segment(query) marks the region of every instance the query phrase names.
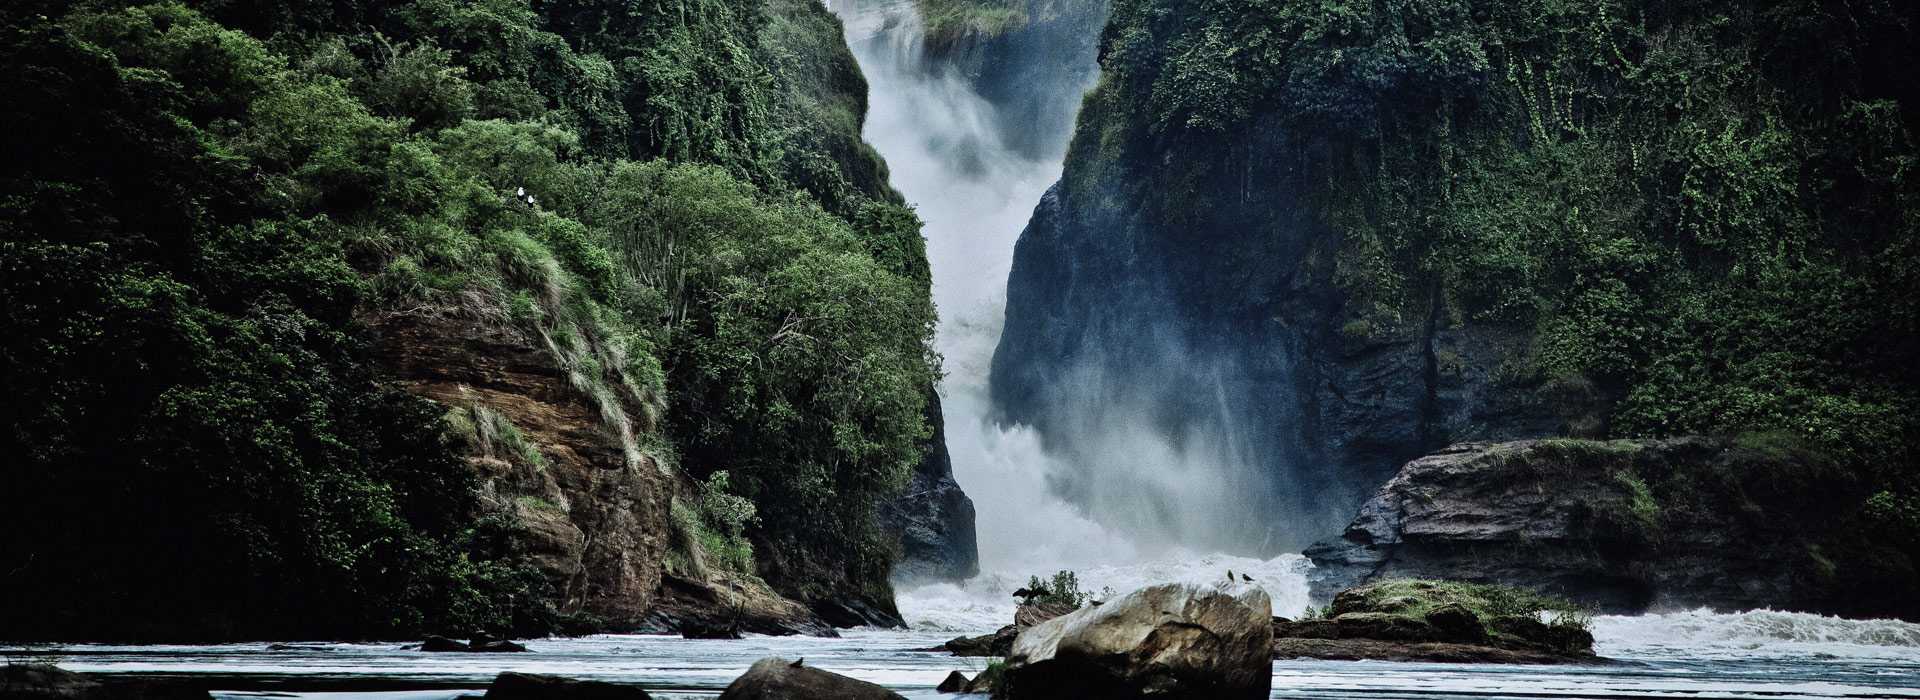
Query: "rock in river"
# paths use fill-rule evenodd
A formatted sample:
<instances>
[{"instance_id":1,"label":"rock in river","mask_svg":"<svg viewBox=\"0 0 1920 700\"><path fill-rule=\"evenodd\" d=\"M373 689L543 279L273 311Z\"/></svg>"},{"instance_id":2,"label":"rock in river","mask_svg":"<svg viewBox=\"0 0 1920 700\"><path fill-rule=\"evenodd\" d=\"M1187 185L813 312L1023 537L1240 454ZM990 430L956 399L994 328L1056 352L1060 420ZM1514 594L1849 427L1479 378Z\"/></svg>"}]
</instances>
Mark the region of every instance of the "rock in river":
<instances>
[{"instance_id":1,"label":"rock in river","mask_svg":"<svg viewBox=\"0 0 1920 700\"><path fill-rule=\"evenodd\" d=\"M598 681L569 679L556 676L508 672L499 674L490 686L485 696L486 700L650 700L651 696L639 687Z\"/></svg>"},{"instance_id":2,"label":"rock in river","mask_svg":"<svg viewBox=\"0 0 1920 700\"><path fill-rule=\"evenodd\" d=\"M1018 700L1080 697L1117 699L1146 698L1230 700L1267 697L1271 682L1271 600L1264 590L1245 583L1228 581L1214 584L1166 584L1141 589L1115 599L1043 622L1022 632L1015 642L996 696Z\"/></svg>"},{"instance_id":3,"label":"rock in river","mask_svg":"<svg viewBox=\"0 0 1920 700\"><path fill-rule=\"evenodd\" d=\"M730 684L720 696L720 700L905 700L901 696L874 684L806 666L799 660L789 662L776 656L757 661L746 673Z\"/></svg>"}]
</instances>

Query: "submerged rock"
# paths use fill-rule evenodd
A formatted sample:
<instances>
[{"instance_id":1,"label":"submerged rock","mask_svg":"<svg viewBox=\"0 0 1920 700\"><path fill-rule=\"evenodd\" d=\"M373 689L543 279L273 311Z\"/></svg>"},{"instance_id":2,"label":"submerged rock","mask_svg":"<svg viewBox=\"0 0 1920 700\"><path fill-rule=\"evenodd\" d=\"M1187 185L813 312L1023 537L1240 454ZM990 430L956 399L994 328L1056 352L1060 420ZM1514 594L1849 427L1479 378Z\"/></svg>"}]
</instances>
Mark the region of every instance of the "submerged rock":
<instances>
[{"instance_id":1,"label":"submerged rock","mask_svg":"<svg viewBox=\"0 0 1920 700\"><path fill-rule=\"evenodd\" d=\"M433 635L425 638L417 649L424 652L464 652L471 651L471 647L467 643L437 635Z\"/></svg>"},{"instance_id":2,"label":"submerged rock","mask_svg":"<svg viewBox=\"0 0 1920 700\"><path fill-rule=\"evenodd\" d=\"M509 672L499 674L492 683L484 697L488 700L651 700L651 696L640 687L599 681L572 679L548 675Z\"/></svg>"},{"instance_id":3,"label":"submerged rock","mask_svg":"<svg viewBox=\"0 0 1920 700\"><path fill-rule=\"evenodd\" d=\"M682 637L688 639L711 640L735 640L743 638L738 623L730 622L714 623L703 620L691 620L681 624L680 631Z\"/></svg>"},{"instance_id":4,"label":"submerged rock","mask_svg":"<svg viewBox=\"0 0 1920 700\"><path fill-rule=\"evenodd\" d=\"M211 694L192 680L134 680L106 679L73 672L43 664L10 664L0 664L0 697L9 700L211 700Z\"/></svg>"},{"instance_id":5,"label":"submerged rock","mask_svg":"<svg viewBox=\"0 0 1920 700\"><path fill-rule=\"evenodd\" d=\"M1266 698L1271 684L1271 601L1265 590L1239 581L1208 585L1169 584L1150 587L1040 623L1019 634L995 696L1016 700L1078 697L1101 698Z\"/></svg>"},{"instance_id":6,"label":"submerged rock","mask_svg":"<svg viewBox=\"0 0 1920 700\"><path fill-rule=\"evenodd\" d=\"M728 686L720 696L720 700L903 700L903 697L874 684L803 665L803 659L790 662L775 656L757 661L748 671Z\"/></svg>"}]
</instances>

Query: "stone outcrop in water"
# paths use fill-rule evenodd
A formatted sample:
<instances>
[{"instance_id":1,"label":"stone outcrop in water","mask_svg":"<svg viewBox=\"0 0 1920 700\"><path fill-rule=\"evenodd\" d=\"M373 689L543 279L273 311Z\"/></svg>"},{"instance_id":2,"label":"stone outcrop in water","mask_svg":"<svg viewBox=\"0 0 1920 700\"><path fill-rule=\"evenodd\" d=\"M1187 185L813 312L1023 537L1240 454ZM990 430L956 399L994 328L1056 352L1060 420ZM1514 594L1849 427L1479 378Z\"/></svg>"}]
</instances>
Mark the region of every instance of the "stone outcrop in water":
<instances>
[{"instance_id":1,"label":"stone outcrop in water","mask_svg":"<svg viewBox=\"0 0 1920 700\"><path fill-rule=\"evenodd\" d=\"M1823 457L1761 440L1688 439L1602 442L1559 440L1461 444L1411 462L1365 503L1343 535L1308 548L1314 597L1325 600L1334 592L1363 582L1405 577L1436 578L1518 586L1561 596L1612 614L1703 607L1727 610L1778 608L1861 616L1914 616L1915 575L1890 544L1860 537L1860 514L1843 507L1857 497L1858 481Z\"/></svg>"},{"instance_id":2,"label":"stone outcrop in water","mask_svg":"<svg viewBox=\"0 0 1920 700\"><path fill-rule=\"evenodd\" d=\"M490 685L484 697L487 700L651 700L651 696L643 689L636 686L589 680L580 680L548 675L508 672L499 674Z\"/></svg>"},{"instance_id":3,"label":"stone outcrop in water","mask_svg":"<svg viewBox=\"0 0 1920 700\"><path fill-rule=\"evenodd\" d=\"M1004 675L994 690L995 697L1016 700L1069 697L1234 699L1267 697L1271 683L1271 600L1263 589L1236 581L1210 585L1168 584L1149 587L1041 623L1022 632L1014 643Z\"/></svg>"},{"instance_id":4,"label":"stone outcrop in water","mask_svg":"<svg viewBox=\"0 0 1920 700\"><path fill-rule=\"evenodd\" d=\"M1274 659L1309 658L1339 660L1426 661L1472 663L1582 663L1595 661L1592 636L1585 628L1585 614L1566 601L1545 598L1517 589L1423 580L1396 580L1371 584L1343 591L1333 598L1323 618L1296 621L1279 618L1273 619ZM1556 616L1551 624L1542 620L1542 613Z\"/></svg>"},{"instance_id":5,"label":"stone outcrop in water","mask_svg":"<svg viewBox=\"0 0 1920 700\"><path fill-rule=\"evenodd\" d=\"M1014 622L990 634L970 637L959 637L949 641L939 648L960 656L984 656L1005 657L1011 654L1014 641L1023 630L1072 612L1076 609L1070 605L1057 602L1023 603L1016 609Z\"/></svg>"},{"instance_id":6,"label":"stone outcrop in water","mask_svg":"<svg viewBox=\"0 0 1920 700\"><path fill-rule=\"evenodd\" d=\"M901 696L874 684L804 665L804 659L790 662L777 656L755 662L746 673L731 683L719 696L721 700L903 700Z\"/></svg>"}]
</instances>

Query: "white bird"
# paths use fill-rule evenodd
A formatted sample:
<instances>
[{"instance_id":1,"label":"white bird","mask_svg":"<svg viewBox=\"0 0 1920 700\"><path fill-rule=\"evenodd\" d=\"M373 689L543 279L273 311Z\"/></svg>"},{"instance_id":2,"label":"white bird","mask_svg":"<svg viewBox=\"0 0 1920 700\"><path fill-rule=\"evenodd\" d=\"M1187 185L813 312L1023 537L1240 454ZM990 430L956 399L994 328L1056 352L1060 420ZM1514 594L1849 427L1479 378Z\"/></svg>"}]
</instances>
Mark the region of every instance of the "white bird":
<instances>
[{"instance_id":1,"label":"white bird","mask_svg":"<svg viewBox=\"0 0 1920 700\"><path fill-rule=\"evenodd\" d=\"M524 187L519 187L517 190L516 197L520 198L524 198L526 195L526 191Z\"/></svg>"},{"instance_id":2,"label":"white bird","mask_svg":"<svg viewBox=\"0 0 1920 700\"><path fill-rule=\"evenodd\" d=\"M536 204L536 200L534 196L528 195L526 199L527 203L531 206Z\"/></svg>"}]
</instances>

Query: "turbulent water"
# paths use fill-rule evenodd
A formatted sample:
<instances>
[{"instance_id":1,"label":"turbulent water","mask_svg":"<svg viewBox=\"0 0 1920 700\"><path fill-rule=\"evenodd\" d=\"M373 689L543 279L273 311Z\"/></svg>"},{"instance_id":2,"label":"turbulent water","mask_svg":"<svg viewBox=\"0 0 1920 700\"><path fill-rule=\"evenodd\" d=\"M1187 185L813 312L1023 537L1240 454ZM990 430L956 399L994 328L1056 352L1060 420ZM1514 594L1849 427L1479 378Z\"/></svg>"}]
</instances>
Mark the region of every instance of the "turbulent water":
<instances>
[{"instance_id":1,"label":"turbulent water","mask_svg":"<svg viewBox=\"0 0 1920 700\"><path fill-rule=\"evenodd\" d=\"M1474 665L1306 661L1275 661L1272 698L1848 698L1867 697L1920 698L1920 625L1883 621L1848 621L1809 615L1762 611L1739 614L1686 613L1596 620L1597 649L1614 663L1575 667L1506 667ZM339 698L450 698L478 691L498 671L517 670L641 684L658 697L711 697L760 657L777 655L885 685L913 698L939 697L931 690L950 670L978 671L985 661L920 650L952 636L950 630L855 631L840 639L757 638L735 641L703 641L651 636L612 636L530 641L533 653L497 655L406 651L393 644L316 644L270 652L264 643L206 646L75 646L37 652L61 654L62 666L81 672L209 675L227 698L285 693Z\"/></svg>"}]
</instances>

